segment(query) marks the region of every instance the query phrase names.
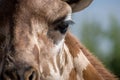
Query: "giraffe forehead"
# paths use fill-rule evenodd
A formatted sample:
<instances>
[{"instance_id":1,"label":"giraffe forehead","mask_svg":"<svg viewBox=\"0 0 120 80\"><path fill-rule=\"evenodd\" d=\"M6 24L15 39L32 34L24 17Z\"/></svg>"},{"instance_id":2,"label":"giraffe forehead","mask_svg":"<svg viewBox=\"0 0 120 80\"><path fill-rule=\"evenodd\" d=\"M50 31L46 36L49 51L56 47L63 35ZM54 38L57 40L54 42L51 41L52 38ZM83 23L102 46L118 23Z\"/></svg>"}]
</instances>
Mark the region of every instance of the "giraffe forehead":
<instances>
[{"instance_id":1,"label":"giraffe forehead","mask_svg":"<svg viewBox=\"0 0 120 80\"><path fill-rule=\"evenodd\" d=\"M67 16L69 13L72 13L71 7L68 4L65 3L66 2L60 1L60 0L53 0L53 2L50 1L50 4L49 1L48 2L50 5L46 6L46 8L44 9L45 12L47 12L45 16L50 19L49 20L53 20L53 21L56 20L57 18L64 17L64 16ZM42 10L43 10L43 9ZM45 10L46 10L46 11Z\"/></svg>"},{"instance_id":2,"label":"giraffe forehead","mask_svg":"<svg viewBox=\"0 0 120 80\"><path fill-rule=\"evenodd\" d=\"M70 12L72 12L71 8L66 2L59 0L33 0L35 1L29 0L31 1L27 0L24 0L24 2L22 2L22 6L27 6L26 10L27 8L31 9L30 12L34 12L35 16L38 17L45 18L45 20L48 20L53 21L57 19L58 17L62 17L65 16Z\"/></svg>"}]
</instances>

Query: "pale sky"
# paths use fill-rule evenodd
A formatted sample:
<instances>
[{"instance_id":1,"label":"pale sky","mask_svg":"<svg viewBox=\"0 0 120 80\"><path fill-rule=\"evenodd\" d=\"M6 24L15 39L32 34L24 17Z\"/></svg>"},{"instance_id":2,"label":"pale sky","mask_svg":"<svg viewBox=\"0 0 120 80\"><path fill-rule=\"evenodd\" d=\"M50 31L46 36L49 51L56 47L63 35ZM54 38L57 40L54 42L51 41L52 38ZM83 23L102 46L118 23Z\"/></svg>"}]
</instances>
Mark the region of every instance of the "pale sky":
<instances>
[{"instance_id":1,"label":"pale sky","mask_svg":"<svg viewBox=\"0 0 120 80\"><path fill-rule=\"evenodd\" d=\"M87 8L77 13L74 13L73 16L73 20L75 21L75 25L71 26L71 30L74 35L78 37L80 37L80 27L82 26L82 22L85 20L92 21L97 20L97 22L98 22L103 26L100 26L104 29L109 29L109 23L110 25L109 21L110 15L114 15L118 20L120 23L120 0L94 0L91 5ZM103 40L101 40L101 42L99 46L100 48L100 50L104 51L106 53L110 53L110 50L112 50L112 46L111 42L105 39Z\"/></svg>"},{"instance_id":2,"label":"pale sky","mask_svg":"<svg viewBox=\"0 0 120 80\"><path fill-rule=\"evenodd\" d=\"M72 26L72 31L75 35L79 35L77 30L78 30L81 28L78 29L78 27L80 27L82 23L82 21L86 19L92 21L92 20L96 20L100 22L104 27L105 28L107 28L107 26L109 23L109 19L110 15L114 15L119 21L120 23L120 0L93 0L92 4L90 6L83 10L79 12L73 14L73 20L75 21L75 25Z\"/></svg>"}]
</instances>

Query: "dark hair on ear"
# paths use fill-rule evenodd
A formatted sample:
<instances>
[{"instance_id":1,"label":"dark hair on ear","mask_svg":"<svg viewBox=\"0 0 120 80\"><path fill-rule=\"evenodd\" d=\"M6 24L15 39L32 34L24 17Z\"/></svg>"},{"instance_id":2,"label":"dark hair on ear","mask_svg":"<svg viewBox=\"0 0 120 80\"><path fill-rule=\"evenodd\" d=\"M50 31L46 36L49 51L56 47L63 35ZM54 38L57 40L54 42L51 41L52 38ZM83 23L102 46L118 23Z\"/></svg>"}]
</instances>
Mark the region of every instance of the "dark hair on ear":
<instances>
[{"instance_id":1,"label":"dark hair on ear","mask_svg":"<svg viewBox=\"0 0 120 80\"><path fill-rule=\"evenodd\" d=\"M67 0L66 2L69 4L71 4L79 2L79 0Z\"/></svg>"}]
</instances>

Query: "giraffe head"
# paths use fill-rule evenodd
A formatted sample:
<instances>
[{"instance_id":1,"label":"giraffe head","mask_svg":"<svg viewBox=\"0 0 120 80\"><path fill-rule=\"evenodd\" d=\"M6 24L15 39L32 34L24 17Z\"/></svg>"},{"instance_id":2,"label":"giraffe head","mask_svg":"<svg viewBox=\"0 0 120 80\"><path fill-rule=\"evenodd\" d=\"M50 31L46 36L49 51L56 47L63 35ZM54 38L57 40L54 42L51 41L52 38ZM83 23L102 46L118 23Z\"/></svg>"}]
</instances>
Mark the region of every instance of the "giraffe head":
<instances>
[{"instance_id":1,"label":"giraffe head","mask_svg":"<svg viewBox=\"0 0 120 80\"><path fill-rule=\"evenodd\" d=\"M40 72L40 67L45 67L43 68L47 70L46 65L47 67L46 62L48 61L52 61L52 58L58 54L60 54L63 50L64 39L68 29L69 24L73 23L72 22L71 15L73 9L73 12L84 9L86 7L90 4L92 0L1 0L0 3L0 53L0 78L3 80L39 80ZM46 74L48 73L43 73Z\"/></svg>"}]
</instances>

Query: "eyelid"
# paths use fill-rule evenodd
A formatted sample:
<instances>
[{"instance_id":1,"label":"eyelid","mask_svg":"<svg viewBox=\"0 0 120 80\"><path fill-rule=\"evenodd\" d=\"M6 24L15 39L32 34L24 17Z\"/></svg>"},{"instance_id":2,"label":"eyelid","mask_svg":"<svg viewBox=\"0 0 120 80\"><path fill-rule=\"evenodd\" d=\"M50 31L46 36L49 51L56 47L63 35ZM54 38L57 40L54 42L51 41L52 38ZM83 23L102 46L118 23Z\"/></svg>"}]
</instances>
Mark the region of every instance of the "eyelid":
<instances>
[{"instance_id":1,"label":"eyelid","mask_svg":"<svg viewBox=\"0 0 120 80\"><path fill-rule=\"evenodd\" d=\"M53 22L53 24L56 24L65 23L69 25L70 25L74 24L74 21L72 19L72 13L71 12L69 13L68 14L58 18L58 19Z\"/></svg>"},{"instance_id":2,"label":"eyelid","mask_svg":"<svg viewBox=\"0 0 120 80\"><path fill-rule=\"evenodd\" d=\"M68 21L63 21L66 23L70 25L71 25L75 24L73 20L66 20Z\"/></svg>"},{"instance_id":3,"label":"eyelid","mask_svg":"<svg viewBox=\"0 0 120 80\"><path fill-rule=\"evenodd\" d=\"M57 24L64 21L65 19L65 17L61 17L59 18L53 22L53 24Z\"/></svg>"},{"instance_id":4,"label":"eyelid","mask_svg":"<svg viewBox=\"0 0 120 80\"><path fill-rule=\"evenodd\" d=\"M64 22L70 25L73 25L74 23L74 21L72 19L65 16L65 17L58 18L58 19L53 22L53 24L58 24L62 22Z\"/></svg>"}]
</instances>

